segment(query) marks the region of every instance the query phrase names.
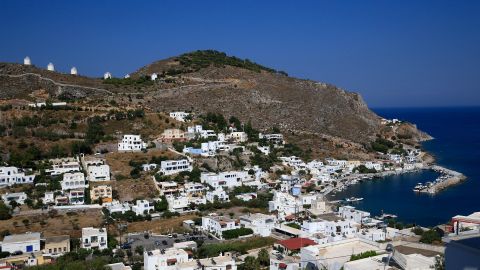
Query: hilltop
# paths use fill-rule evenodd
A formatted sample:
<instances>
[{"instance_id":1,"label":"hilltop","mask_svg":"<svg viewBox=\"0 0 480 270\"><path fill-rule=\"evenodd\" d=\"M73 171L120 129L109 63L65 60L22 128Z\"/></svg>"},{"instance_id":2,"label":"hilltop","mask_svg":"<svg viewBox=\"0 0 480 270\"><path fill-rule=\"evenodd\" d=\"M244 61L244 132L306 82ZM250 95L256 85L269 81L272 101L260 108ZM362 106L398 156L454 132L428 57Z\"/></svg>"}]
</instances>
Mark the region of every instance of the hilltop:
<instances>
[{"instance_id":1,"label":"hilltop","mask_svg":"<svg viewBox=\"0 0 480 270\"><path fill-rule=\"evenodd\" d=\"M188 53L151 63L130 74L130 78L115 78L107 80L52 72L32 66L8 63L0 63L0 98L5 100L18 99L33 101L39 101L38 91L46 92L49 99L108 107L115 103L118 108L141 108L151 112L189 111L198 114L213 112L221 113L226 117L235 116L245 123L249 122L256 128L267 131L277 127L290 138L301 146L318 152L318 154L334 153L338 156L351 157L365 154L368 150L370 143L382 134L394 136L391 130L382 125L381 118L369 109L359 94L347 91L326 83L289 77L286 72L267 67L246 59L242 59L211 50ZM407 137L413 144L430 137L416 129L413 125L405 123L399 130L408 133ZM150 76L154 73L158 74L157 81L151 81Z\"/></svg>"}]
</instances>

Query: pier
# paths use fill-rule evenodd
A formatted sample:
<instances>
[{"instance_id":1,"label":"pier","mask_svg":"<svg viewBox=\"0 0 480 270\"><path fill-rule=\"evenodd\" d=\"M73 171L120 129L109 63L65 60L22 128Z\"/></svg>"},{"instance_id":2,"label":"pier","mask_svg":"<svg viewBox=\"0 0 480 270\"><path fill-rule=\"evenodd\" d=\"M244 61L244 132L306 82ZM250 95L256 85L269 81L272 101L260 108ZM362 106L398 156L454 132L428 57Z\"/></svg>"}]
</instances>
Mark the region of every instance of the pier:
<instances>
[{"instance_id":1,"label":"pier","mask_svg":"<svg viewBox=\"0 0 480 270\"><path fill-rule=\"evenodd\" d=\"M419 191L421 193L435 194L446 188L450 186L455 185L465 180L466 176L461 173L436 165L434 165L429 168L443 175L435 180L432 184L427 186Z\"/></svg>"}]
</instances>

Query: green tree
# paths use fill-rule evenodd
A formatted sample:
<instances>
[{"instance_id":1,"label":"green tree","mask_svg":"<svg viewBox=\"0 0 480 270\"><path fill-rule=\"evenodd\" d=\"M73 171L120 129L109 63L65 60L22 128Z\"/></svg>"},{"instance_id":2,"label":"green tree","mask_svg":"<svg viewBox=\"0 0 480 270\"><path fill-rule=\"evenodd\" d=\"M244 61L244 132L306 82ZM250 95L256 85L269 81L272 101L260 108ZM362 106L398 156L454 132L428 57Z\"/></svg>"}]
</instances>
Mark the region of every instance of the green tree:
<instances>
[{"instance_id":1,"label":"green tree","mask_svg":"<svg viewBox=\"0 0 480 270\"><path fill-rule=\"evenodd\" d=\"M260 269L260 265L258 261L254 258L256 257L248 256L247 256L244 261L244 264L243 269L246 270L258 270Z\"/></svg>"},{"instance_id":2,"label":"green tree","mask_svg":"<svg viewBox=\"0 0 480 270\"><path fill-rule=\"evenodd\" d=\"M270 265L270 260L268 251L266 249L262 248L259 252L257 258L258 262L261 266L265 267Z\"/></svg>"},{"instance_id":3,"label":"green tree","mask_svg":"<svg viewBox=\"0 0 480 270\"><path fill-rule=\"evenodd\" d=\"M12 217L10 213L10 208L8 206L7 207L3 201L0 201L0 220L6 220L11 218Z\"/></svg>"}]
</instances>

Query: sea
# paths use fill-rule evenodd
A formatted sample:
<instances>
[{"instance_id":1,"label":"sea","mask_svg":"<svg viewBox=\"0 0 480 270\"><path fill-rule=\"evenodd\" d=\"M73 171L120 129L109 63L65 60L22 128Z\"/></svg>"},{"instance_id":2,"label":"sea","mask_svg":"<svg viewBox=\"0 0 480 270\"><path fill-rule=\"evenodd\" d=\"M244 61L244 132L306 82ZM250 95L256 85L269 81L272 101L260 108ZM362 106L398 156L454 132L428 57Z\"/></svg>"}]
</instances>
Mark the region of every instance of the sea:
<instances>
[{"instance_id":1,"label":"sea","mask_svg":"<svg viewBox=\"0 0 480 270\"><path fill-rule=\"evenodd\" d=\"M364 200L353 204L358 209L368 211L373 215L379 215L383 212L397 215L399 221L428 227L448 223L454 215L466 215L480 211L480 107L450 107L446 108L392 108L372 109L379 115L388 119L396 118L416 124L418 128L430 134L434 139L423 143L423 148L435 156L437 164L462 173L467 176L467 180L458 185L450 187L434 195L420 194L411 191L416 184L435 180L438 174L428 170L391 176L375 180L368 181L353 185L341 192L335 194L333 198L340 199L352 197L363 197Z\"/></svg>"}]
</instances>

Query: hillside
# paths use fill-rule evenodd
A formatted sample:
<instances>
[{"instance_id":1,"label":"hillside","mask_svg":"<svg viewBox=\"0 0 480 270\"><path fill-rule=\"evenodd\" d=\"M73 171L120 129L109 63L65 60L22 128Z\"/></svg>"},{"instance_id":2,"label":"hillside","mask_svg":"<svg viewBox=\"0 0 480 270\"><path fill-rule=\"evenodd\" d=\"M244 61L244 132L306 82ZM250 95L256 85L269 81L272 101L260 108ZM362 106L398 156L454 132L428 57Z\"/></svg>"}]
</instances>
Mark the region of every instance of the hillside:
<instances>
[{"instance_id":1,"label":"hillside","mask_svg":"<svg viewBox=\"0 0 480 270\"><path fill-rule=\"evenodd\" d=\"M359 94L343 90L328 84L288 77L286 73L257 64L249 60L244 60L214 51L198 51L155 62L143 67L132 73L130 79L114 79L105 81L100 79L51 72L31 66L7 63L0 63L0 99L14 99L39 100L33 93L39 90L45 90L50 98L82 103L107 104L113 100L120 106L133 107L141 107L150 112L167 112L177 110L193 111L198 114L209 112L220 112L226 117L235 116L245 123L250 121L254 127L266 131L276 126L293 138L300 133L313 138L304 144L311 148L325 148L327 139L329 146L348 143L358 144L354 147L359 149L375 139L376 135L383 130L379 117L369 109ZM428 138L413 127L415 141ZM155 82L149 81L149 75L156 73L160 76Z\"/></svg>"}]
</instances>

